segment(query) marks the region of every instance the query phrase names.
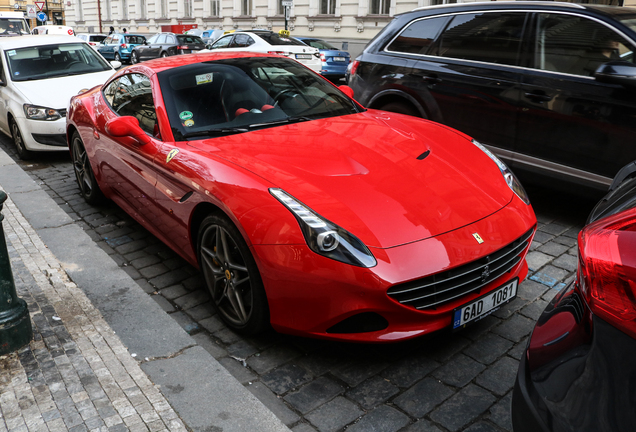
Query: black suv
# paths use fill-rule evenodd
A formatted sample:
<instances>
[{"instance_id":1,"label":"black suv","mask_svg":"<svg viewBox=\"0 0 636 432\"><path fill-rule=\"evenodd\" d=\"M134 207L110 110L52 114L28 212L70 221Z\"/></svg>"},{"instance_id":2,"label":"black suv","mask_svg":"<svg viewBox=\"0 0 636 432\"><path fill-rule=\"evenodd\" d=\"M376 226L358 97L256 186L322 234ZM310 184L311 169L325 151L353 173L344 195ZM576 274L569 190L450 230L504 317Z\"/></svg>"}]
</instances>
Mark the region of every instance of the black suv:
<instances>
[{"instance_id":1,"label":"black suv","mask_svg":"<svg viewBox=\"0 0 636 432\"><path fill-rule=\"evenodd\" d=\"M134 64L144 60L181 54L187 54L199 51L205 48L205 44L202 39L198 36L184 34L164 33L158 33L150 38L142 45L136 46L131 53L131 62Z\"/></svg>"},{"instance_id":2,"label":"black suv","mask_svg":"<svg viewBox=\"0 0 636 432\"><path fill-rule=\"evenodd\" d=\"M557 179L605 190L621 167L636 158L636 12L633 8L546 2L493 2L429 7L396 16L369 44L353 64L350 80L356 98L363 106L424 117L446 124L468 134L488 146L515 170L539 174L544 179Z\"/></svg>"}]
</instances>

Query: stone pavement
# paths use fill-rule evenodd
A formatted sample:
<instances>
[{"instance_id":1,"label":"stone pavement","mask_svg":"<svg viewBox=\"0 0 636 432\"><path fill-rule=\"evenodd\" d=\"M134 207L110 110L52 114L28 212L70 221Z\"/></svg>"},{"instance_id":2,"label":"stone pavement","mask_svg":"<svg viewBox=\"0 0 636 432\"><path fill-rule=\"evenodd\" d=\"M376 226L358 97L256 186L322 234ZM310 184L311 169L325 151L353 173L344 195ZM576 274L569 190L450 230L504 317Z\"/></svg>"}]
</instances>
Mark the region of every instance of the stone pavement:
<instances>
[{"instance_id":1,"label":"stone pavement","mask_svg":"<svg viewBox=\"0 0 636 432\"><path fill-rule=\"evenodd\" d=\"M68 155L45 155L32 162L18 162L37 184L64 210L75 227L80 227L161 309L190 335L195 344L203 348L294 432L384 431L389 432L443 431L498 432L511 430L509 408L514 377L529 334L543 308L563 284L573 277L576 266L576 236L598 196L585 200L540 189L529 189L539 220L539 229L529 255L530 278L521 284L518 298L487 318L463 331L455 333L445 332L411 341L389 345L355 345L293 337L272 332L256 337L241 337L225 327L215 314L197 270L190 266L112 203L96 206L87 205L79 195ZM0 138L0 147L15 158L13 147L6 138ZM142 369L156 374L157 361L151 370L142 363ZM179 377L175 375L171 386L179 386Z\"/></svg>"},{"instance_id":2,"label":"stone pavement","mask_svg":"<svg viewBox=\"0 0 636 432\"><path fill-rule=\"evenodd\" d=\"M0 408L3 420L0 424L0 431L61 431L67 429L78 432L106 428L110 431L186 431L184 425L161 393L149 379L110 327L81 290L68 277L60 265L10 199L4 205L4 227L18 295L27 302L34 329L34 339L31 344L12 354L0 357Z\"/></svg>"},{"instance_id":3,"label":"stone pavement","mask_svg":"<svg viewBox=\"0 0 636 432\"><path fill-rule=\"evenodd\" d=\"M10 195L2 212L5 217L3 224L18 294L27 302L34 327L34 340L27 346L14 353L0 357L0 432L26 431L184 431L189 430L239 432L250 430L281 432L290 431L265 406L239 383L206 351L169 317L100 249L72 221L5 153L0 151L0 187Z\"/></svg>"}]
</instances>

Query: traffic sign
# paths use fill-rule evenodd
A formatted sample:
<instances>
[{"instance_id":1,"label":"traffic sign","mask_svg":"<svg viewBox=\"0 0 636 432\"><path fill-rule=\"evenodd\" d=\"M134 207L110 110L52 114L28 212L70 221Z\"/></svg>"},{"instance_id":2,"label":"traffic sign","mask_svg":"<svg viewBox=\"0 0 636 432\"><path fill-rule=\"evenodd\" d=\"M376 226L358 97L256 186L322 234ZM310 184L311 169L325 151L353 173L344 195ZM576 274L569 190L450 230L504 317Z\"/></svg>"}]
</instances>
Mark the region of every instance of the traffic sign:
<instances>
[{"instance_id":1,"label":"traffic sign","mask_svg":"<svg viewBox=\"0 0 636 432\"><path fill-rule=\"evenodd\" d=\"M38 11L42 11L44 7L45 3L44 1L36 1L35 4L38 10Z\"/></svg>"},{"instance_id":2,"label":"traffic sign","mask_svg":"<svg viewBox=\"0 0 636 432\"><path fill-rule=\"evenodd\" d=\"M283 7L289 7L293 6L293 0L282 0L282 2L281 2Z\"/></svg>"},{"instance_id":3,"label":"traffic sign","mask_svg":"<svg viewBox=\"0 0 636 432\"><path fill-rule=\"evenodd\" d=\"M27 4L26 9L27 18L32 19L32 18L36 18L36 7L33 5L28 5Z\"/></svg>"},{"instance_id":4,"label":"traffic sign","mask_svg":"<svg viewBox=\"0 0 636 432\"><path fill-rule=\"evenodd\" d=\"M39 12L37 15L37 19L42 22L46 22L47 20L47 15L43 12Z\"/></svg>"}]
</instances>

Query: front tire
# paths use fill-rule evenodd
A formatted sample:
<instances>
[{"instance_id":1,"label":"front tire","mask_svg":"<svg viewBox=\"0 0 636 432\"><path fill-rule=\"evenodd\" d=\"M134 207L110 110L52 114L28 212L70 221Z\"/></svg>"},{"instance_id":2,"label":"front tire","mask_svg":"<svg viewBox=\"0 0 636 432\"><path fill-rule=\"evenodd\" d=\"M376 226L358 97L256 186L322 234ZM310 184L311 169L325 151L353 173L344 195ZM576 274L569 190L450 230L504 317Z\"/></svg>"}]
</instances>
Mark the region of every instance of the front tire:
<instances>
[{"instance_id":1,"label":"front tire","mask_svg":"<svg viewBox=\"0 0 636 432\"><path fill-rule=\"evenodd\" d=\"M139 58L137 52L133 51L131 54L131 62L132 64L136 64L139 63Z\"/></svg>"},{"instance_id":2,"label":"front tire","mask_svg":"<svg viewBox=\"0 0 636 432\"><path fill-rule=\"evenodd\" d=\"M10 126L13 140L16 147L17 154L21 160L28 160L32 159L35 155L33 151L28 150L25 145L24 140L17 123L14 119L10 119Z\"/></svg>"},{"instance_id":3,"label":"front tire","mask_svg":"<svg viewBox=\"0 0 636 432\"><path fill-rule=\"evenodd\" d=\"M92 204L96 204L104 200L104 196L99 187L94 176L87 153L78 132L74 132L71 141L71 153L74 170L77 182L80 189L80 193L87 203Z\"/></svg>"},{"instance_id":4,"label":"front tire","mask_svg":"<svg viewBox=\"0 0 636 432\"><path fill-rule=\"evenodd\" d=\"M162 52L160 56L162 58L168 57L168 53L166 52Z\"/></svg>"},{"instance_id":5,"label":"front tire","mask_svg":"<svg viewBox=\"0 0 636 432\"><path fill-rule=\"evenodd\" d=\"M259 333L267 329L269 325L269 309L266 296L259 271L248 247L239 231L227 218L214 214L204 219L198 231L197 253L201 271L216 308L224 322L234 331L244 334L254 334Z\"/></svg>"}]
</instances>

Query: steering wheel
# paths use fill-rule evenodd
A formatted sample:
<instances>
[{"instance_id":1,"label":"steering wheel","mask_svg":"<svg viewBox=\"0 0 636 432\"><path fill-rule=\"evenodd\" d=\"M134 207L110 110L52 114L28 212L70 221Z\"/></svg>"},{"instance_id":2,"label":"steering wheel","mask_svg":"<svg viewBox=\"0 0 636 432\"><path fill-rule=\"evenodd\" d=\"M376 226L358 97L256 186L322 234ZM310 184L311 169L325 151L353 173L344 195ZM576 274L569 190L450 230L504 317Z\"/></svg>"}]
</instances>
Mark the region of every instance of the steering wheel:
<instances>
[{"instance_id":1,"label":"steering wheel","mask_svg":"<svg viewBox=\"0 0 636 432\"><path fill-rule=\"evenodd\" d=\"M284 89L280 91L273 96L274 103L274 107L278 106L279 102L279 98L280 98L286 93L296 93L294 89Z\"/></svg>"},{"instance_id":2,"label":"steering wheel","mask_svg":"<svg viewBox=\"0 0 636 432\"><path fill-rule=\"evenodd\" d=\"M75 66L83 64L79 61L74 61L70 63L64 68L67 70L69 70L75 68Z\"/></svg>"}]
</instances>

